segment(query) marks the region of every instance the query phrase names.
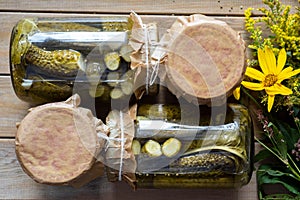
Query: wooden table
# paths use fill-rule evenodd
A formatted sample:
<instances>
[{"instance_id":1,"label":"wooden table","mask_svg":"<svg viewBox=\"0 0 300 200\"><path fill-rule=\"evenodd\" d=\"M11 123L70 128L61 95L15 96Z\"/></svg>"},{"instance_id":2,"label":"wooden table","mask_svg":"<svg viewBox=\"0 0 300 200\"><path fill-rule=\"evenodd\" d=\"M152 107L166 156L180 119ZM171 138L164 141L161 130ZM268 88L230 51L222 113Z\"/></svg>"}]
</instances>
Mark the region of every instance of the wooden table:
<instances>
[{"instance_id":1,"label":"wooden table","mask_svg":"<svg viewBox=\"0 0 300 200\"><path fill-rule=\"evenodd\" d=\"M16 158L15 152L14 139L16 131L16 122L19 122L25 115L30 105L18 99L14 93L11 83L9 65L9 47L10 35L12 28L19 19L31 17L84 17L88 16L96 17L105 14L119 14L128 15L132 9L142 16L145 22L157 22L161 30L169 28L176 18L174 15L183 15L199 13L215 17L226 22L237 31L241 33L246 42L249 42L248 34L244 30L243 13L247 7L252 7L256 8L264 6L260 0L243 1L235 0L187 0L183 1L177 0L162 0L158 1L136 0L127 1L123 0L51 0L44 1L34 0L2 0L0 3L0 17L1 21L0 36L0 152L0 199L54 199L58 198L63 199L98 199L111 200L122 199L126 200L133 199L154 200L181 199L191 200L206 199L206 200L227 199L252 200L257 198L256 178L254 173L249 184L239 189L150 189L139 189L134 192L126 183L108 183L105 177L98 179L79 189L75 189L67 186L49 186L36 183L23 172ZM284 3L289 4L293 6L298 5L298 1L294 0L285 0Z\"/></svg>"}]
</instances>

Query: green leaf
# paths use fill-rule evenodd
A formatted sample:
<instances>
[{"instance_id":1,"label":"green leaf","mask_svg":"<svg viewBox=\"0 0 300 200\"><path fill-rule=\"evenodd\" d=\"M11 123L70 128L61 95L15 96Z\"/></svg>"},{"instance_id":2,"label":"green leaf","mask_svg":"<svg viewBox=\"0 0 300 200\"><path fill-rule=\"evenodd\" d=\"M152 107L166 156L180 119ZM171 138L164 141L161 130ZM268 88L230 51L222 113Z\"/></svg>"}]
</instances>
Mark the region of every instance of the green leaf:
<instances>
[{"instance_id":1,"label":"green leaf","mask_svg":"<svg viewBox=\"0 0 300 200\"><path fill-rule=\"evenodd\" d=\"M274 147L275 150L276 148L279 155L280 155L283 160L287 160L287 143L284 136L281 131L279 131L277 127L272 123L270 122L268 126L272 127L272 128L274 132L272 136L271 137L275 140L272 140Z\"/></svg>"},{"instance_id":2,"label":"green leaf","mask_svg":"<svg viewBox=\"0 0 300 200\"><path fill-rule=\"evenodd\" d=\"M260 166L257 173L259 174L257 175L263 174L261 175L268 174L275 177L284 176L289 177L293 179L298 180L297 177L296 178L287 167L278 167L277 165L275 166L265 164ZM300 182L299 183L300 185Z\"/></svg>"},{"instance_id":3,"label":"green leaf","mask_svg":"<svg viewBox=\"0 0 300 200\"><path fill-rule=\"evenodd\" d=\"M268 165L261 165L258 171L258 173L262 173L258 175L269 175L275 177L285 176L289 176L289 173L287 173L277 169L274 169L272 166Z\"/></svg>"},{"instance_id":4,"label":"green leaf","mask_svg":"<svg viewBox=\"0 0 300 200\"><path fill-rule=\"evenodd\" d=\"M292 151L290 150L294 149L294 145L298 140L300 136L300 134L297 129L291 127L289 124L282 122L277 121L276 123L278 127L281 131L284 136L287 143L287 147L288 151Z\"/></svg>"},{"instance_id":5,"label":"green leaf","mask_svg":"<svg viewBox=\"0 0 300 200\"><path fill-rule=\"evenodd\" d=\"M300 199L299 195L298 197L293 197L292 195L286 194L271 194L273 195L268 195L263 198L262 200L298 200Z\"/></svg>"},{"instance_id":6,"label":"green leaf","mask_svg":"<svg viewBox=\"0 0 300 200\"><path fill-rule=\"evenodd\" d=\"M294 194L299 195L300 195L300 191L298 190L298 186L296 186L296 187L286 182L279 180L281 179L273 178L272 181L273 183L277 183L281 184L287 189Z\"/></svg>"},{"instance_id":7,"label":"green leaf","mask_svg":"<svg viewBox=\"0 0 300 200\"><path fill-rule=\"evenodd\" d=\"M289 176L289 173L285 173L281 171L277 170L268 170L267 173L272 176L276 177L276 176L280 177L281 176Z\"/></svg>"},{"instance_id":8,"label":"green leaf","mask_svg":"<svg viewBox=\"0 0 300 200\"><path fill-rule=\"evenodd\" d=\"M288 172L284 172L272 166L268 165L261 165L258 170L257 173L257 178L259 189L259 190L263 190L262 185L265 184L281 184L288 190L292 193L298 195L300 195L300 190L299 185L300 183L298 182L294 183L296 182L290 178L290 173Z\"/></svg>"},{"instance_id":9,"label":"green leaf","mask_svg":"<svg viewBox=\"0 0 300 200\"><path fill-rule=\"evenodd\" d=\"M254 160L255 163L265 159L268 158L275 156L269 151L270 150L264 149L260 151L255 155Z\"/></svg>"}]
</instances>

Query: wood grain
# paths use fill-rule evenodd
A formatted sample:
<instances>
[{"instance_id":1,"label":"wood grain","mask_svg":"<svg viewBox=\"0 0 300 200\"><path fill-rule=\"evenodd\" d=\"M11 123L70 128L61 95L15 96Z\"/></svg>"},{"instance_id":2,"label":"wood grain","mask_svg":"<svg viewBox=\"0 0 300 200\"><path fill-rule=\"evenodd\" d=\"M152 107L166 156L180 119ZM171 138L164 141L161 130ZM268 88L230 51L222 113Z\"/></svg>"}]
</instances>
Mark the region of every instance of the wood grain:
<instances>
[{"instance_id":1,"label":"wood grain","mask_svg":"<svg viewBox=\"0 0 300 200\"><path fill-rule=\"evenodd\" d=\"M0 138L3 137L14 137L16 132L16 123L21 121L27 112L27 110L30 106L26 103L18 99L15 94L13 90L13 88L11 84L11 80L9 76L0 76L0 130Z\"/></svg>"},{"instance_id":2,"label":"wood grain","mask_svg":"<svg viewBox=\"0 0 300 200\"><path fill-rule=\"evenodd\" d=\"M1 56L0 63L0 74L9 74L9 51L11 32L13 28L19 20L23 18L44 17L50 17L54 18L65 17L99 17L105 15L70 14L65 14L33 13L18 13L8 12L3 13L0 12L1 29L0 30L0 58ZM160 36L170 27L177 17L173 16L164 16L142 15L143 21L145 23L155 22L158 25ZM215 17L216 19L224 21L230 25L236 31L240 32L245 41L248 42L249 40L247 32L244 29L244 17Z\"/></svg>"},{"instance_id":3,"label":"wood grain","mask_svg":"<svg viewBox=\"0 0 300 200\"><path fill-rule=\"evenodd\" d=\"M90 183L86 186L79 189L75 189L71 187L67 186L58 187L39 184L35 182L28 176L24 173L19 164L16 158L14 144L14 139L7 140L1 139L0 144L0 199L64 199L109 199L105 195L109 196L114 195L113 190L114 186L110 183L109 183L104 179L99 179Z\"/></svg>"},{"instance_id":4,"label":"wood grain","mask_svg":"<svg viewBox=\"0 0 300 200\"><path fill-rule=\"evenodd\" d=\"M174 0L162 0L158 1L140 0L51 0L46 1L34 0L4 0L0 2L0 19L1 23L0 36L0 199L93 199L116 200L120 199L125 200L139 199L148 200L177 200L181 199L192 200L200 199L211 200L219 199L248 200L257 199L256 177L254 173L250 183L240 189L232 189L228 190L200 189L195 190L177 189L149 190L143 189L133 192L127 184L123 183L109 183L105 177L100 178L81 188L77 189L67 186L49 186L36 183L23 172L16 158L15 153L14 139L16 131L15 124L23 119L30 105L18 99L14 93L9 75L9 47L11 30L19 19L33 17L97 17L110 14L114 15L118 14L127 15L133 10L142 15L144 22L157 22L160 30L160 35L169 28L176 18L174 15L186 15L195 13L199 13L213 16L228 23L234 29L240 32L245 41L249 42L248 34L244 30L244 21L243 16L244 12L247 7L252 7L256 8L263 7L262 0L200 0L188 0L184 1ZM297 0L281 0L284 4L289 4L293 7L299 4ZM255 15L260 12L254 11Z\"/></svg>"},{"instance_id":5,"label":"wood grain","mask_svg":"<svg viewBox=\"0 0 300 200\"><path fill-rule=\"evenodd\" d=\"M147 0L132 0L128 1L120 0L51 0L44 1L36 0L29 0L25 1L21 0L15 0L13 1L0 1L0 10L7 11L26 11L30 12L33 11L37 12L41 11L46 12L68 12L91 13L124 13L126 14L133 10L141 14L185 14L198 13L212 15L242 15L247 7L259 8L263 6L261 0L246 0L242 1L238 0L187 0L183 1L177 0L155 0L151 1ZM289 4L293 6L299 5L296 0L281 0L284 4Z\"/></svg>"},{"instance_id":6,"label":"wood grain","mask_svg":"<svg viewBox=\"0 0 300 200\"><path fill-rule=\"evenodd\" d=\"M218 199L227 200L250 200L257 199L256 194L256 178L254 173L250 183L240 189L170 189L138 189L137 191L133 191L126 183L108 183L106 177L101 177L78 189L73 188L69 186L50 186L36 183L28 176L24 173L17 160L15 154L14 139L0 139L0 199L87 199L120 200L171 200L181 199L190 200L199 200L203 199L208 200L214 200Z\"/></svg>"}]
</instances>

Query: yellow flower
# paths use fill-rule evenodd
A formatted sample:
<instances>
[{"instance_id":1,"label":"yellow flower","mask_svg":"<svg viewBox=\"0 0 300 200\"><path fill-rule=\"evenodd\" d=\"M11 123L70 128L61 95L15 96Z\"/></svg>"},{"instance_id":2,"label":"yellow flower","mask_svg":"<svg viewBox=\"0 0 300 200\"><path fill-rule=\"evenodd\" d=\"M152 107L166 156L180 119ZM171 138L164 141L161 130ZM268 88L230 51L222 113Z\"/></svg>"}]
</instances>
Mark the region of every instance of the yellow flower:
<instances>
[{"instance_id":1,"label":"yellow flower","mask_svg":"<svg viewBox=\"0 0 300 200\"><path fill-rule=\"evenodd\" d=\"M270 48L266 47L264 50L258 48L258 59L262 72L250 67L247 68L245 74L249 77L258 81L260 83L254 82L242 81L242 85L247 88L256 91L265 90L268 96L268 111L270 112L274 102L275 96L279 94L282 95L288 95L292 94L292 90L288 88L281 84L282 81L300 73L300 69L295 70L291 67L284 68L286 61L287 56L285 49L281 49L279 53L277 63L275 56L273 52Z\"/></svg>"},{"instance_id":2,"label":"yellow flower","mask_svg":"<svg viewBox=\"0 0 300 200\"><path fill-rule=\"evenodd\" d=\"M233 92L234 98L237 100L241 99L240 98L240 87L237 87Z\"/></svg>"}]
</instances>

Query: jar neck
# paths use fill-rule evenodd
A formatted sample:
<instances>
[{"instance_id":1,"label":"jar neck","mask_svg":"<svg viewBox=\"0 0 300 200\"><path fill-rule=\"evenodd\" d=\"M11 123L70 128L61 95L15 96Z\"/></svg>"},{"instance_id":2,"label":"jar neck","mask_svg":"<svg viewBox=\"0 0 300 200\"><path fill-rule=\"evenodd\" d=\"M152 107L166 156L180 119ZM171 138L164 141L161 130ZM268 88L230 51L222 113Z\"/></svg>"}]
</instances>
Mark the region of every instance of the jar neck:
<instances>
[{"instance_id":1,"label":"jar neck","mask_svg":"<svg viewBox=\"0 0 300 200\"><path fill-rule=\"evenodd\" d=\"M155 92L148 92L150 93L145 95L139 100L139 104L175 104L179 105L179 103L177 97L173 94L164 86L157 84L155 85L150 86L153 87L157 87L152 89L154 90L151 90Z\"/></svg>"}]
</instances>

